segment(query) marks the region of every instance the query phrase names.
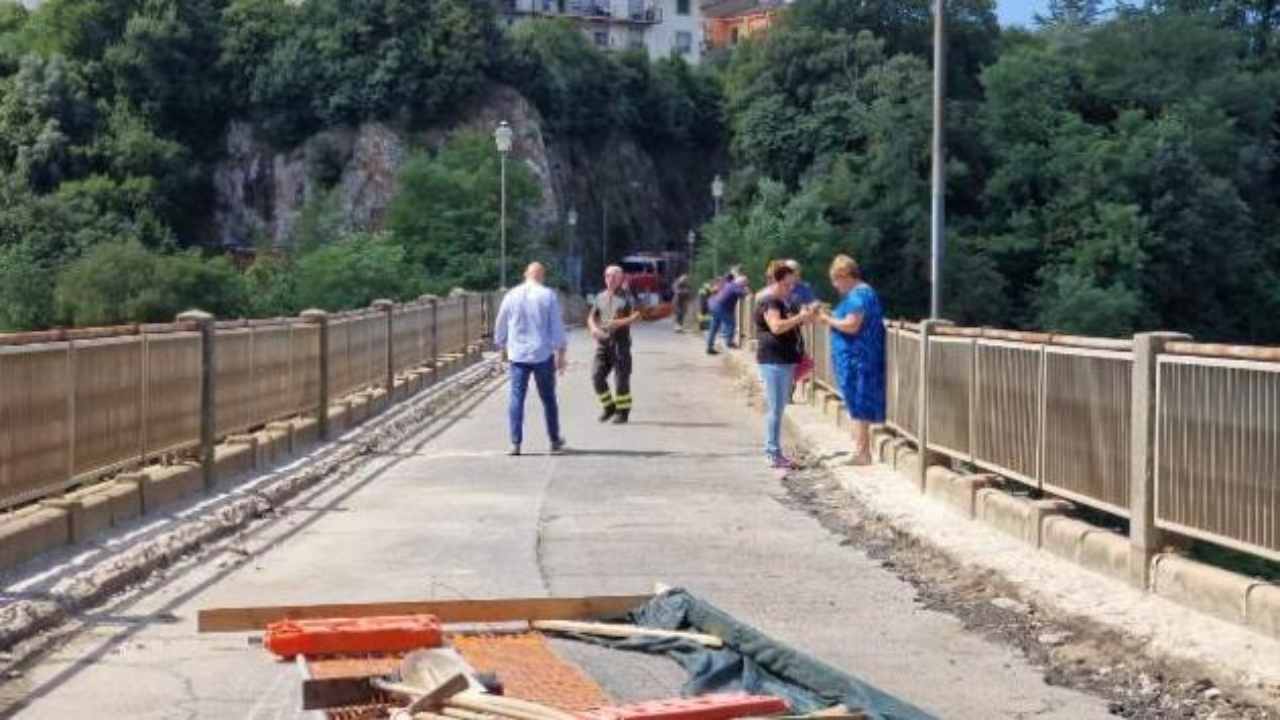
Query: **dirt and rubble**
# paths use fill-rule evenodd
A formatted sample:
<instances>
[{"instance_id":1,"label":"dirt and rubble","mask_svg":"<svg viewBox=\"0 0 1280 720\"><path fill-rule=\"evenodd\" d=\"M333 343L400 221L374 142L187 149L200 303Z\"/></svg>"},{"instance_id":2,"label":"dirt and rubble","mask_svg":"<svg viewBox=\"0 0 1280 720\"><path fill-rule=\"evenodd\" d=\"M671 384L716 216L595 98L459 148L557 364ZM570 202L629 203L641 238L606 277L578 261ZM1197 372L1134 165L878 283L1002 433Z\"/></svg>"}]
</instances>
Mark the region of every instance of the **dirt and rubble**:
<instances>
[{"instance_id":1,"label":"dirt and rubble","mask_svg":"<svg viewBox=\"0 0 1280 720\"><path fill-rule=\"evenodd\" d=\"M800 469L787 474L782 481L786 494L783 503L814 516L827 530L841 537L841 544L866 554L915 588L920 607L954 616L969 630L1021 651L1035 666L1042 668L1045 683L1084 691L1108 700L1110 712L1117 717L1144 719L1190 718L1220 720L1256 720L1280 718L1280 709L1260 706L1247 699L1248 689L1216 687L1203 667L1151 657L1140 640L1117 633L1089 619L1064 615L1023 599L1015 588L994 572L964 565L937 548L899 531L844 490L836 479L813 458L800 455Z\"/></svg>"}]
</instances>

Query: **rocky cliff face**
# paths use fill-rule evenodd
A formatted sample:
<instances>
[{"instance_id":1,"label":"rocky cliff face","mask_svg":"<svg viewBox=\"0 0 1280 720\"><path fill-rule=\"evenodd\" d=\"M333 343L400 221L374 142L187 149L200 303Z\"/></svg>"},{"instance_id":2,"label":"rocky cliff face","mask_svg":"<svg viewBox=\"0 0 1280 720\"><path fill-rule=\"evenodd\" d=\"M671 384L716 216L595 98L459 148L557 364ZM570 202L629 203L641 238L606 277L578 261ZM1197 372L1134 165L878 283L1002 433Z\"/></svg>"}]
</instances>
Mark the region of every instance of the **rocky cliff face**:
<instances>
[{"instance_id":1,"label":"rocky cliff face","mask_svg":"<svg viewBox=\"0 0 1280 720\"><path fill-rule=\"evenodd\" d=\"M325 131L288 150L271 146L249 123L233 123L226 136L226 156L213 173L217 199L213 218L217 240L224 244L245 245L266 241L283 247L306 201L327 188L335 187L344 222L353 228L379 229L396 190L396 176L412 148L437 147L463 128L489 132L503 119L517 131L511 161L525 163L542 187L542 202L528 221L551 241L543 250L565 269L584 268L588 287L605 260L613 261L629 250L685 249L688 230L704 222L710 215L709 185L717 159L647 149L641 140L620 133L602 138L547 138L539 111L512 88L494 85L438 126L414 132L378 123ZM572 232L565 222L569 209L576 209L579 223Z\"/></svg>"}]
</instances>

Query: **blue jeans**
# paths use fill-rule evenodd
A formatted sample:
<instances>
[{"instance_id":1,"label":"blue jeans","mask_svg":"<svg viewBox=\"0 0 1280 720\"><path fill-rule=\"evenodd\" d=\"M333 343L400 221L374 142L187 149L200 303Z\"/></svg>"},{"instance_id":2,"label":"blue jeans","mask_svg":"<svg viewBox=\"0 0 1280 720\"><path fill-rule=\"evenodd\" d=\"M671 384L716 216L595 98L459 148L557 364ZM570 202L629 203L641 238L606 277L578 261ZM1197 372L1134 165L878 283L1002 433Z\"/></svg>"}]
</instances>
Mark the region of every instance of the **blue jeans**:
<instances>
[{"instance_id":1,"label":"blue jeans","mask_svg":"<svg viewBox=\"0 0 1280 720\"><path fill-rule=\"evenodd\" d=\"M510 363L510 372L509 428L512 445L521 445L523 440L523 425L525 400L531 375L534 380L543 406L548 436L553 442L561 439L559 421L558 404L555 392L556 376L554 356L540 363Z\"/></svg>"},{"instance_id":2,"label":"blue jeans","mask_svg":"<svg viewBox=\"0 0 1280 720\"><path fill-rule=\"evenodd\" d=\"M710 327L707 339L707 350L714 349L717 333L723 334L726 345L732 344L736 327L736 312L730 312L712 311Z\"/></svg>"},{"instance_id":3,"label":"blue jeans","mask_svg":"<svg viewBox=\"0 0 1280 720\"><path fill-rule=\"evenodd\" d=\"M759 364L759 370L764 386L764 397L766 410L765 449L767 455L772 458L782 455L780 438L782 418L790 398L795 369L795 364Z\"/></svg>"}]
</instances>

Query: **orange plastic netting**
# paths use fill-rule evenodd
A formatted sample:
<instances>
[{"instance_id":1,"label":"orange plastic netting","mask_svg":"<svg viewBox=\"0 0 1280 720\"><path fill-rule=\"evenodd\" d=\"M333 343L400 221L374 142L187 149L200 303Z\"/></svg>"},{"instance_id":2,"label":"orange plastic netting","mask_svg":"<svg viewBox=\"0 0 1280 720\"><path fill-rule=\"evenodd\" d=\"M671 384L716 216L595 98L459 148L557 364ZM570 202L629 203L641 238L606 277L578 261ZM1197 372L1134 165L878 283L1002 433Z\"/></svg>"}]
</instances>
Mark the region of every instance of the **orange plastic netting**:
<instances>
[{"instance_id":1,"label":"orange plastic netting","mask_svg":"<svg viewBox=\"0 0 1280 720\"><path fill-rule=\"evenodd\" d=\"M570 712L579 712L609 704L610 700L601 687L579 668L556 654L543 635L532 633L447 636L446 643L454 647L475 671L494 673L504 687L504 694L510 697L536 702ZM316 679L390 674L398 671L400 662L399 654L318 657L308 659L309 673ZM386 717L391 698L380 697L371 704L330 710L325 714L333 720L357 720Z\"/></svg>"},{"instance_id":2,"label":"orange plastic netting","mask_svg":"<svg viewBox=\"0 0 1280 720\"><path fill-rule=\"evenodd\" d=\"M504 686L504 693L509 696L540 703L568 711L580 711L608 704L610 700L599 686L578 667L556 655L543 635L536 633L523 633L506 635L473 635L452 637L450 642L476 671L495 673Z\"/></svg>"}]
</instances>

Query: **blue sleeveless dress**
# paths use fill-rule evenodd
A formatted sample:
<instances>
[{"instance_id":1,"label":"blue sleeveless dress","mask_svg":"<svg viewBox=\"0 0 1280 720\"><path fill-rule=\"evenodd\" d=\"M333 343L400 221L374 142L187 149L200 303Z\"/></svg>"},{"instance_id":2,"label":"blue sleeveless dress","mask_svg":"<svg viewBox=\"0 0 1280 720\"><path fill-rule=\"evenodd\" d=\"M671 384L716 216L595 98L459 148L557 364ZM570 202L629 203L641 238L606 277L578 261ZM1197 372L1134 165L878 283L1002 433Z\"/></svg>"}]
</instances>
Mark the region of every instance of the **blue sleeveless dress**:
<instances>
[{"instance_id":1,"label":"blue sleeveless dress","mask_svg":"<svg viewBox=\"0 0 1280 720\"><path fill-rule=\"evenodd\" d=\"M833 310L832 315L839 320L854 314L863 314L863 321L859 331L854 335L832 330L831 338L832 368L848 412L852 419L872 423L884 423L886 402L885 383L885 334L882 308L877 294L868 284L860 283L847 294Z\"/></svg>"}]
</instances>

